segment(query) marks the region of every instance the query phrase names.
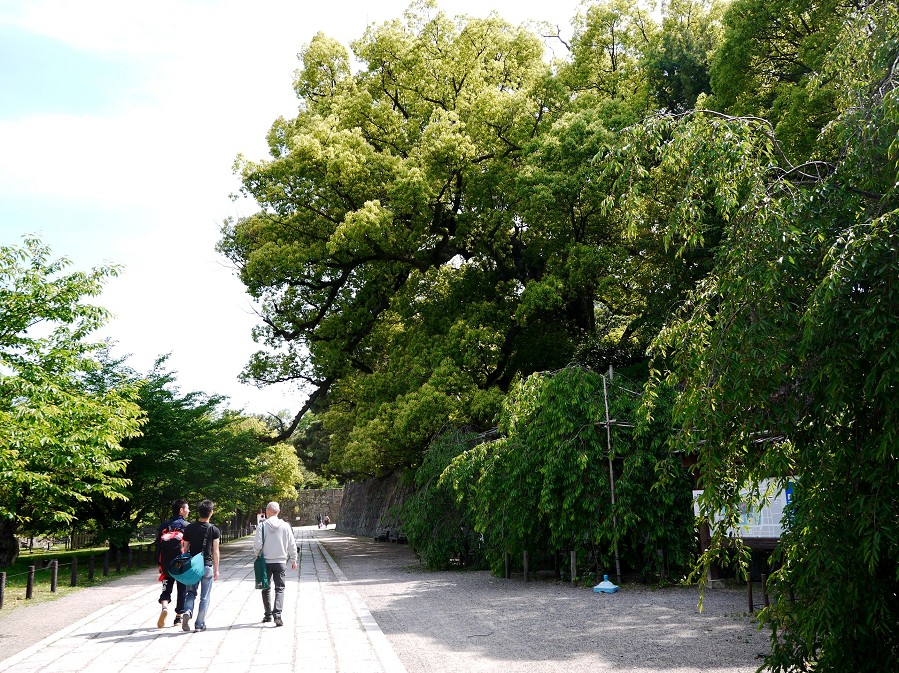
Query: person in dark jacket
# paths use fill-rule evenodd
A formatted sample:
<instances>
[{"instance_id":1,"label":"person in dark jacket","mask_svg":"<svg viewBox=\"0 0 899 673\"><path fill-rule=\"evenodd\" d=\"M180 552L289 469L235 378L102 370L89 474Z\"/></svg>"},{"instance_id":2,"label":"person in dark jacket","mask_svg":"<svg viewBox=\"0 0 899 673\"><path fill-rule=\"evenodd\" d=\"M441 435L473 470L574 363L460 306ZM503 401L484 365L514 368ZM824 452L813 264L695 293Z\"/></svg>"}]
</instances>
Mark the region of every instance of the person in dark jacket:
<instances>
[{"instance_id":1,"label":"person in dark jacket","mask_svg":"<svg viewBox=\"0 0 899 673\"><path fill-rule=\"evenodd\" d=\"M162 583L162 591L158 599L161 609L157 623L157 627L161 628L165 626L173 587L177 584L177 593L174 625L179 624L184 610L185 586L174 579L169 573L168 567L172 560L181 553L181 549L184 530L187 526L186 518L189 514L189 505L185 499L178 499L173 502L172 509L173 516L159 527L156 537L156 555L159 568L159 579Z\"/></svg>"}]
</instances>

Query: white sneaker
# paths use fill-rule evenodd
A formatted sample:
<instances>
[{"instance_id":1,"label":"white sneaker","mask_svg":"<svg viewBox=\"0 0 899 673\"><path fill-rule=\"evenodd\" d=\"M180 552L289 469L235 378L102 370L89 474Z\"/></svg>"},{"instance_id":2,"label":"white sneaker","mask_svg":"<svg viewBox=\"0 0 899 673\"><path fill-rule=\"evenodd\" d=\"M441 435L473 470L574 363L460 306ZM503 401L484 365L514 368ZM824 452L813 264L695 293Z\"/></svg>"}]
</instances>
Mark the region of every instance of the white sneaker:
<instances>
[{"instance_id":1,"label":"white sneaker","mask_svg":"<svg viewBox=\"0 0 899 673\"><path fill-rule=\"evenodd\" d=\"M166 607L162 607L160 615L157 621L157 627L162 629L165 625L166 621L168 612Z\"/></svg>"}]
</instances>

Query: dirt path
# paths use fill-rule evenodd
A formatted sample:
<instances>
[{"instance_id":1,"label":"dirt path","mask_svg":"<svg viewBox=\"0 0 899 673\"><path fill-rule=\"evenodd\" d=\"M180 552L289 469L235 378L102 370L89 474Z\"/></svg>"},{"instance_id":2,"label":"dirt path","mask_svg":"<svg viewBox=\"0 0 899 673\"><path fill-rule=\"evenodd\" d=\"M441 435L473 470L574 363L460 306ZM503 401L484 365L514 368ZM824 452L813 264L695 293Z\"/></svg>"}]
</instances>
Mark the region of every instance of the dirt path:
<instances>
[{"instance_id":1,"label":"dirt path","mask_svg":"<svg viewBox=\"0 0 899 673\"><path fill-rule=\"evenodd\" d=\"M421 569L407 546L345 536L333 531L315 531L367 605L409 673L492 672L500 673L673 672L746 673L755 672L768 648L768 638L746 614L745 592L731 588L707 592L702 614L697 609L698 591L688 586L661 590L628 585L616 594L602 594L549 581L526 582L496 578L485 572L429 572Z\"/></svg>"}]
</instances>

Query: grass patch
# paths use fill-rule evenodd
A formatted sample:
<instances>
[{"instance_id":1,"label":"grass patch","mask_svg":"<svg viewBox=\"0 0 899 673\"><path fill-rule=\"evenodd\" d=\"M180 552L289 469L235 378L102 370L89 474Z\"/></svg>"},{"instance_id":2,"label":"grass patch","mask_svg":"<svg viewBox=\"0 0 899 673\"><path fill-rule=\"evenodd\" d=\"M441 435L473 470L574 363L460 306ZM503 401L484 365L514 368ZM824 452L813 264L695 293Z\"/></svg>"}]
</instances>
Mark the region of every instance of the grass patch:
<instances>
[{"instance_id":1,"label":"grass patch","mask_svg":"<svg viewBox=\"0 0 899 673\"><path fill-rule=\"evenodd\" d=\"M132 568L128 569L128 554L122 554L119 572L116 572L116 555L109 555L107 576L103 576L105 548L81 549L72 551L58 550L26 552L20 554L16 561L8 566L0 566L0 572L6 572L6 584L2 612L24 605L51 601L84 588L95 586L126 576L139 573L155 567L155 553L152 548L148 559L147 544L132 545ZM35 567L32 599L25 599L30 565ZM55 592L51 591L52 568L49 563L53 560L58 561L57 587ZM73 559L77 559L77 587L71 587ZM88 579L90 558L94 556L94 579Z\"/></svg>"}]
</instances>

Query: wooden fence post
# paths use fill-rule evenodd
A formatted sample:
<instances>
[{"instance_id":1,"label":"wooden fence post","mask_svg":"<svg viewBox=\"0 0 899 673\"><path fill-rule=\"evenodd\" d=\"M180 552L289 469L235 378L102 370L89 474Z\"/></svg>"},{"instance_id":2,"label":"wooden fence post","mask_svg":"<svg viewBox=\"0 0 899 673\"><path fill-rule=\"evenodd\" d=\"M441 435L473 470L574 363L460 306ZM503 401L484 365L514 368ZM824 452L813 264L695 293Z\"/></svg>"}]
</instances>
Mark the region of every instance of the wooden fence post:
<instances>
[{"instance_id":1,"label":"wooden fence post","mask_svg":"<svg viewBox=\"0 0 899 673\"><path fill-rule=\"evenodd\" d=\"M95 565L95 555L90 553L88 560L88 581L94 581Z\"/></svg>"},{"instance_id":2,"label":"wooden fence post","mask_svg":"<svg viewBox=\"0 0 899 673\"><path fill-rule=\"evenodd\" d=\"M28 566L28 576L26 590L26 599L31 599L33 596L33 592L35 572L35 565Z\"/></svg>"},{"instance_id":3,"label":"wooden fence post","mask_svg":"<svg viewBox=\"0 0 899 673\"><path fill-rule=\"evenodd\" d=\"M51 571L51 576L50 589L51 593L55 593L57 591L58 581L58 559L54 559L50 561Z\"/></svg>"},{"instance_id":4,"label":"wooden fence post","mask_svg":"<svg viewBox=\"0 0 899 673\"><path fill-rule=\"evenodd\" d=\"M133 562L134 556L133 549L129 544L127 552L127 569L130 570L133 568Z\"/></svg>"},{"instance_id":5,"label":"wooden fence post","mask_svg":"<svg viewBox=\"0 0 899 673\"><path fill-rule=\"evenodd\" d=\"M754 613L754 606L752 588L752 584L751 577L747 574L747 583L748 601L748 605L749 613L752 614Z\"/></svg>"},{"instance_id":6,"label":"wooden fence post","mask_svg":"<svg viewBox=\"0 0 899 673\"><path fill-rule=\"evenodd\" d=\"M577 554L576 550L570 550L570 555L571 583L574 584L576 583L576 574L577 558Z\"/></svg>"},{"instance_id":7,"label":"wooden fence post","mask_svg":"<svg viewBox=\"0 0 899 673\"><path fill-rule=\"evenodd\" d=\"M511 558L509 552L505 552L504 559L504 571L505 579L511 579Z\"/></svg>"},{"instance_id":8,"label":"wooden fence post","mask_svg":"<svg viewBox=\"0 0 899 673\"><path fill-rule=\"evenodd\" d=\"M118 575L121 572L122 560L122 555L121 548L116 548L115 565L115 570Z\"/></svg>"},{"instance_id":9,"label":"wooden fence post","mask_svg":"<svg viewBox=\"0 0 899 673\"><path fill-rule=\"evenodd\" d=\"M109 575L109 550L105 550L103 556L103 576L106 577Z\"/></svg>"},{"instance_id":10,"label":"wooden fence post","mask_svg":"<svg viewBox=\"0 0 899 673\"><path fill-rule=\"evenodd\" d=\"M529 556L527 551L523 551L523 561L524 579L525 583L529 581Z\"/></svg>"},{"instance_id":11,"label":"wooden fence post","mask_svg":"<svg viewBox=\"0 0 899 673\"><path fill-rule=\"evenodd\" d=\"M78 562L78 556L72 556L71 558L72 562L71 566L71 570L70 587L77 587Z\"/></svg>"},{"instance_id":12,"label":"wooden fence post","mask_svg":"<svg viewBox=\"0 0 899 673\"><path fill-rule=\"evenodd\" d=\"M5 592L6 582L6 572L0 572L0 610L3 606Z\"/></svg>"}]
</instances>

